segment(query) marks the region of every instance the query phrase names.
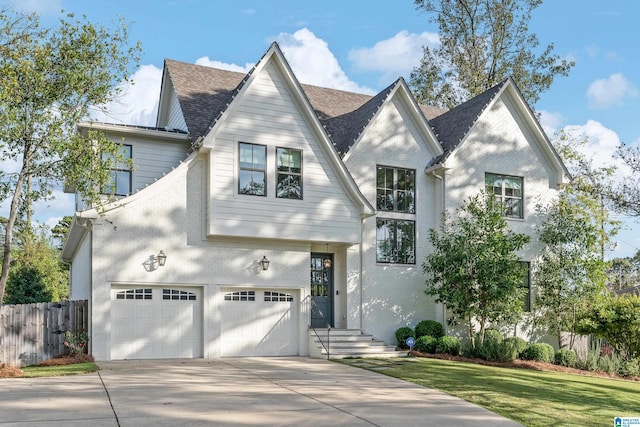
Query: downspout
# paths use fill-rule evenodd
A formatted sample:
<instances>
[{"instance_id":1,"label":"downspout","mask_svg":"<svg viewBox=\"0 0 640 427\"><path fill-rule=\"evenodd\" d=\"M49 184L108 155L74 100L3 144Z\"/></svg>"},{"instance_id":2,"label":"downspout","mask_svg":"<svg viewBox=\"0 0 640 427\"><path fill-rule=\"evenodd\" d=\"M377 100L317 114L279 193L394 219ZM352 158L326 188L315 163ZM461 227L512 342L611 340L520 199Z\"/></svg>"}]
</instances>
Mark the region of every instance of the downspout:
<instances>
[{"instance_id":1,"label":"downspout","mask_svg":"<svg viewBox=\"0 0 640 427\"><path fill-rule=\"evenodd\" d=\"M426 174L430 174L441 182L441 209L438 218L439 221L441 216L445 211L445 175L446 169L442 163L439 163L427 168L425 171ZM446 306L442 303L443 313L443 324L445 335L448 333L447 327L448 322L446 320ZM437 173L438 171L442 171L442 176Z\"/></svg>"},{"instance_id":2,"label":"downspout","mask_svg":"<svg viewBox=\"0 0 640 427\"><path fill-rule=\"evenodd\" d=\"M362 334L364 333L363 324L363 275L364 271L363 266L364 257L363 253L364 247L364 238L365 218L361 218L361 237L359 245L359 299L360 297L359 305L360 309L359 324L359 328Z\"/></svg>"}]
</instances>

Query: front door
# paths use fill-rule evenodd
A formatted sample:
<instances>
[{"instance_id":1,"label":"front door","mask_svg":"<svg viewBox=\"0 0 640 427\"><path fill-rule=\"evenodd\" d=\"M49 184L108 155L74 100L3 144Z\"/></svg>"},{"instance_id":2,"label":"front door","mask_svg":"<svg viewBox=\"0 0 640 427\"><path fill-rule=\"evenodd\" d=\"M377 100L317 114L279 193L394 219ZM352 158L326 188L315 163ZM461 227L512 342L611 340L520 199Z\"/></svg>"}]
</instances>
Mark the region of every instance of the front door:
<instances>
[{"instance_id":1,"label":"front door","mask_svg":"<svg viewBox=\"0 0 640 427\"><path fill-rule=\"evenodd\" d=\"M311 253L311 295L312 299L311 320L311 326L315 328L326 328L329 324L332 328L334 324L333 317L333 258L332 254ZM327 268L325 267L325 260L329 260L331 265Z\"/></svg>"}]
</instances>

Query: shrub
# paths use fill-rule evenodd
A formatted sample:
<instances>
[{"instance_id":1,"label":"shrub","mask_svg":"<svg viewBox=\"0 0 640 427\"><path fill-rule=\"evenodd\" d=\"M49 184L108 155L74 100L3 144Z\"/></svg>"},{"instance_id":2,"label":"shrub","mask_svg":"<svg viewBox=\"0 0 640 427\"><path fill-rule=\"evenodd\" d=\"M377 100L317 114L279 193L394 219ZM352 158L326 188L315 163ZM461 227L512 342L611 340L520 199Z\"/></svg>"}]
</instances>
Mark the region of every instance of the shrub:
<instances>
[{"instance_id":1,"label":"shrub","mask_svg":"<svg viewBox=\"0 0 640 427\"><path fill-rule=\"evenodd\" d=\"M563 348L558 350L555 354L554 359L556 365L568 367L575 367L577 363L577 354L572 349Z\"/></svg>"},{"instance_id":2,"label":"shrub","mask_svg":"<svg viewBox=\"0 0 640 427\"><path fill-rule=\"evenodd\" d=\"M633 377L640 376L640 358L631 358L623 360L620 364L619 375L625 377Z\"/></svg>"},{"instance_id":3,"label":"shrub","mask_svg":"<svg viewBox=\"0 0 640 427\"><path fill-rule=\"evenodd\" d=\"M64 346L68 348L70 356L75 356L79 354L87 353L89 338L87 332L80 332L74 333L70 331L66 331L65 336Z\"/></svg>"},{"instance_id":4,"label":"shrub","mask_svg":"<svg viewBox=\"0 0 640 427\"><path fill-rule=\"evenodd\" d=\"M550 363L552 362L554 355L553 347L548 344L544 343L536 343L527 346L521 353L521 357L525 360L529 360Z\"/></svg>"},{"instance_id":5,"label":"shrub","mask_svg":"<svg viewBox=\"0 0 640 427\"><path fill-rule=\"evenodd\" d=\"M431 336L427 335L425 336L419 337L416 341L415 349L422 353L431 353L431 354L436 352L436 347L438 340Z\"/></svg>"},{"instance_id":6,"label":"shrub","mask_svg":"<svg viewBox=\"0 0 640 427\"><path fill-rule=\"evenodd\" d=\"M511 362L516 359L520 357L520 353L528 346L525 340L519 337L509 337L504 339L500 345L501 349L500 353L501 357L500 361Z\"/></svg>"},{"instance_id":7,"label":"shrub","mask_svg":"<svg viewBox=\"0 0 640 427\"><path fill-rule=\"evenodd\" d=\"M431 336L437 339L444 336L444 327L439 322L432 320L423 320L416 325L415 330L415 335L417 339L423 336Z\"/></svg>"},{"instance_id":8,"label":"shrub","mask_svg":"<svg viewBox=\"0 0 640 427\"><path fill-rule=\"evenodd\" d=\"M503 340L503 334L499 331L495 329L487 329L485 332L483 341L480 340L480 335L476 334L476 352L477 357L490 361L496 361L501 360L501 343Z\"/></svg>"},{"instance_id":9,"label":"shrub","mask_svg":"<svg viewBox=\"0 0 640 427\"><path fill-rule=\"evenodd\" d=\"M457 338L450 336L443 336L439 338L438 337L435 352L441 354L450 354L456 356L460 354L461 347L460 342Z\"/></svg>"},{"instance_id":10,"label":"shrub","mask_svg":"<svg viewBox=\"0 0 640 427\"><path fill-rule=\"evenodd\" d=\"M597 359L597 365L595 370L611 374L616 374L620 372L623 360L614 353L609 355L601 356Z\"/></svg>"},{"instance_id":11,"label":"shrub","mask_svg":"<svg viewBox=\"0 0 640 427\"><path fill-rule=\"evenodd\" d=\"M398 329L397 329L395 333L396 338L398 343L398 347L402 349L406 349L410 348L406 345L406 339L410 337L411 337L415 338L415 334L413 329L409 327L402 327Z\"/></svg>"}]
</instances>

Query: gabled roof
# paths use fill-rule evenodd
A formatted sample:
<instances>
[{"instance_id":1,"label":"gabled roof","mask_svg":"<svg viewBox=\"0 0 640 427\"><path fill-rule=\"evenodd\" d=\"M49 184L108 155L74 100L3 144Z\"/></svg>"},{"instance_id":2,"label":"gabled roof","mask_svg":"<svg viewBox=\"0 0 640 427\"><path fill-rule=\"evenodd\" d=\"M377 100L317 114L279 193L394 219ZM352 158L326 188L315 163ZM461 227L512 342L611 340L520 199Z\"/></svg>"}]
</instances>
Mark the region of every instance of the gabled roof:
<instances>
[{"instance_id":1,"label":"gabled roof","mask_svg":"<svg viewBox=\"0 0 640 427\"><path fill-rule=\"evenodd\" d=\"M191 139L195 141L200 137L204 137L217 118L225 111L231 101L253 70L247 74L165 59L165 72L170 78L177 95ZM304 84L300 85L312 108L332 139L334 147L343 155L368 122L397 83L397 81L374 96ZM436 108L420 106L421 110L427 119L436 117L445 111Z\"/></svg>"},{"instance_id":2,"label":"gabled roof","mask_svg":"<svg viewBox=\"0 0 640 427\"><path fill-rule=\"evenodd\" d=\"M442 146L444 153L431 161L429 166L441 163L443 163L465 138L477 120L487 107L501 90L507 82L507 80L493 87L481 94L463 103L431 120L430 123L436 135Z\"/></svg>"}]
</instances>

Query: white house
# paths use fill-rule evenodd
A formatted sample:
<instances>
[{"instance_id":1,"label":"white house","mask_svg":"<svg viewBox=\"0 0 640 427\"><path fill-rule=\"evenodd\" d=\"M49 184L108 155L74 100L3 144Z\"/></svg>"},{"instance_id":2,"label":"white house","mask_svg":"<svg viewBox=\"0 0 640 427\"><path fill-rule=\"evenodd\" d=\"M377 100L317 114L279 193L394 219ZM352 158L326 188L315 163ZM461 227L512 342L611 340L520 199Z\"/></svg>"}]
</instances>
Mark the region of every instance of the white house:
<instances>
[{"instance_id":1,"label":"white house","mask_svg":"<svg viewBox=\"0 0 640 427\"><path fill-rule=\"evenodd\" d=\"M515 229L533 234L535 204L552 199L566 178L566 170L514 83L508 80L448 112L418 105L401 78L374 97L300 84L275 43L248 74L165 60L157 124L154 128L82 122L78 130L99 129L121 144L124 155L132 157L134 168L113 170L116 180L112 192L121 197L100 214L79 204L62 254L71 264L71 298L90 300L92 354L98 360L134 358L177 358L246 356L308 355L315 345L311 328L353 329L395 346L395 329L426 319L445 320L445 310L426 295L421 264L430 249L426 231L438 226L443 209L456 209L466 198L489 185L508 203L509 224ZM538 251L533 245L522 254L523 261L530 261Z\"/></svg>"}]
</instances>

